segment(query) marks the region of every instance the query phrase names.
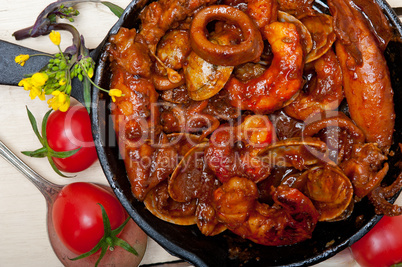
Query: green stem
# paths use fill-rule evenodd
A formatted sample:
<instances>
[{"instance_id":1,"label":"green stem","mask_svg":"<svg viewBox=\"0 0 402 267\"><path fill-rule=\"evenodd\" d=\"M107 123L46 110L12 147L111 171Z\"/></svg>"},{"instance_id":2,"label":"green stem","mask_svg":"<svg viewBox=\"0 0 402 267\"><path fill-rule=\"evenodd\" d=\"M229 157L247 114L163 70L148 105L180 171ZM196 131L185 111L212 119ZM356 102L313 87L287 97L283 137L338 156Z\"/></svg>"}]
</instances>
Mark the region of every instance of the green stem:
<instances>
[{"instance_id":1,"label":"green stem","mask_svg":"<svg viewBox=\"0 0 402 267\"><path fill-rule=\"evenodd\" d=\"M65 71L66 87L66 94L70 96L71 95L72 83L71 85L71 80L70 76L71 78L70 68L67 68Z\"/></svg>"},{"instance_id":2,"label":"green stem","mask_svg":"<svg viewBox=\"0 0 402 267\"><path fill-rule=\"evenodd\" d=\"M102 91L109 93L109 90L107 90L101 87L94 83L87 73L86 68L81 64L83 63L79 62L78 63L81 67L85 76L90 82L92 85Z\"/></svg>"},{"instance_id":3,"label":"green stem","mask_svg":"<svg viewBox=\"0 0 402 267\"><path fill-rule=\"evenodd\" d=\"M64 62L66 65L67 66L68 66L68 62L67 59L66 59L64 54L61 49L60 45L57 45L57 46L62 57Z\"/></svg>"}]
</instances>

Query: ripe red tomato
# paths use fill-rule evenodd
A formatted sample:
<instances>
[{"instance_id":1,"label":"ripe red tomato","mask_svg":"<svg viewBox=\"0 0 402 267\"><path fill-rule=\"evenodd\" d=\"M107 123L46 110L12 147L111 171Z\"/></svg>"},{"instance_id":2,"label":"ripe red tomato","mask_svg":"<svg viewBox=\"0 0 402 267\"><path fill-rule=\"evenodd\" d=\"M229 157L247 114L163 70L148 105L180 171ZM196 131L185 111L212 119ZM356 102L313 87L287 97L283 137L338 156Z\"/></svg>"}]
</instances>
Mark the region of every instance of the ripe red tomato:
<instances>
[{"instance_id":1,"label":"ripe red tomato","mask_svg":"<svg viewBox=\"0 0 402 267\"><path fill-rule=\"evenodd\" d=\"M81 149L72 156L65 158L59 158L53 157L55 164L59 170L66 172L78 172L84 170L93 164L97 158L97 154L92 135L90 118L86 109L80 105L69 107L69 109L65 113L58 110L51 113L46 124L46 136L49 146L55 151L69 151L81 147Z\"/></svg>"},{"instance_id":2,"label":"ripe red tomato","mask_svg":"<svg viewBox=\"0 0 402 267\"><path fill-rule=\"evenodd\" d=\"M113 194L100 186L91 183L77 182L65 186L58 195L54 203L52 210L52 217L55 230L60 239L67 248L78 255L90 251L100 241L104 234L104 225L101 208L98 202L103 206L108 216L112 230L117 228L127 219L127 214L121 204Z\"/></svg>"},{"instance_id":3,"label":"ripe red tomato","mask_svg":"<svg viewBox=\"0 0 402 267\"><path fill-rule=\"evenodd\" d=\"M351 246L352 253L356 261L363 267L388 267L394 264L401 263L402 261L402 216L398 216L392 217L384 216L369 232L358 241Z\"/></svg>"}]
</instances>

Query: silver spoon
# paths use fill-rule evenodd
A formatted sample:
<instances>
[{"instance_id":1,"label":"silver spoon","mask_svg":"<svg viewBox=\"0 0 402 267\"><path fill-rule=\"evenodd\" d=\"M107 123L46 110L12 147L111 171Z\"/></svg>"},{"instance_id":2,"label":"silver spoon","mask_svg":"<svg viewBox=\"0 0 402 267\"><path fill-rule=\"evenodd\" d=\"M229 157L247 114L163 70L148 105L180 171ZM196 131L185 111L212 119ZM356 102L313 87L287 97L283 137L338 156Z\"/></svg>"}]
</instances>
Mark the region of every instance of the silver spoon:
<instances>
[{"instance_id":1,"label":"silver spoon","mask_svg":"<svg viewBox=\"0 0 402 267\"><path fill-rule=\"evenodd\" d=\"M54 251L59 260L66 266L94 266L99 256L98 253L90 256L86 258L75 261L71 261L70 259L79 256L67 249L58 237L55 231L52 218L53 203L64 186L58 185L48 181L31 168L18 157L0 140L0 156L2 157L28 178L39 190L45 198L47 206L47 227L49 240ZM140 262L145 252L147 235L132 221L134 220L130 220L125 227L120 237L129 243L135 248L139 255L140 256L136 256L117 246L113 252L108 251L97 266L137 266ZM99 185L110 191L110 187Z\"/></svg>"}]
</instances>

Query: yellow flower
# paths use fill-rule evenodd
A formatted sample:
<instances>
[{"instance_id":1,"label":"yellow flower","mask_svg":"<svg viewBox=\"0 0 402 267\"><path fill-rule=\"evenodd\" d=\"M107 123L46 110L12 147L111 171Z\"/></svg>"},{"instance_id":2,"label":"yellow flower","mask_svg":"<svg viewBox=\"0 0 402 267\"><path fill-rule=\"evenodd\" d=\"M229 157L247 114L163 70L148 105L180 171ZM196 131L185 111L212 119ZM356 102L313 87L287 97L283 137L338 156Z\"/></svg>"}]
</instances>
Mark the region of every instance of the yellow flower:
<instances>
[{"instance_id":1,"label":"yellow flower","mask_svg":"<svg viewBox=\"0 0 402 267\"><path fill-rule=\"evenodd\" d=\"M24 66L25 62L30 58L30 56L26 54L22 54L15 57L15 62L20 65L23 66Z\"/></svg>"},{"instance_id":2,"label":"yellow flower","mask_svg":"<svg viewBox=\"0 0 402 267\"><path fill-rule=\"evenodd\" d=\"M38 72L34 74L33 75L31 78L33 86L38 87L40 87L44 85L48 79L48 75L44 73Z\"/></svg>"},{"instance_id":3,"label":"yellow flower","mask_svg":"<svg viewBox=\"0 0 402 267\"><path fill-rule=\"evenodd\" d=\"M40 100L44 101L45 99L45 92L39 87L32 87L32 89L30 91L29 96L30 96L32 100L36 98L37 96Z\"/></svg>"},{"instance_id":4,"label":"yellow flower","mask_svg":"<svg viewBox=\"0 0 402 267\"><path fill-rule=\"evenodd\" d=\"M25 78L18 83L18 86L23 86L25 90L30 91L29 95L32 100L36 98L37 97L39 97L40 100L45 100L45 92L43 91L41 86L36 86L36 85L32 79L32 77L28 78Z\"/></svg>"},{"instance_id":5,"label":"yellow flower","mask_svg":"<svg viewBox=\"0 0 402 267\"><path fill-rule=\"evenodd\" d=\"M70 105L70 97L66 94L65 93L58 90L52 92L53 98L49 99L47 103L48 103L49 107L53 109L54 110L59 110L63 112L67 111Z\"/></svg>"},{"instance_id":6,"label":"yellow flower","mask_svg":"<svg viewBox=\"0 0 402 267\"><path fill-rule=\"evenodd\" d=\"M59 80L59 85L62 86L66 84L66 80L67 79L63 78Z\"/></svg>"},{"instance_id":7,"label":"yellow flower","mask_svg":"<svg viewBox=\"0 0 402 267\"><path fill-rule=\"evenodd\" d=\"M117 101L116 100L116 97L121 97L122 95L122 91L118 89L111 89L110 91L109 89L109 94L111 97L113 102Z\"/></svg>"},{"instance_id":8,"label":"yellow flower","mask_svg":"<svg viewBox=\"0 0 402 267\"><path fill-rule=\"evenodd\" d=\"M89 68L87 73L89 78L92 78L94 73L94 72L93 68Z\"/></svg>"},{"instance_id":9,"label":"yellow flower","mask_svg":"<svg viewBox=\"0 0 402 267\"><path fill-rule=\"evenodd\" d=\"M61 37L60 33L53 30L52 30L50 34L49 35L50 40L56 45L58 45L56 46L60 45Z\"/></svg>"},{"instance_id":10,"label":"yellow flower","mask_svg":"<svg viewBox=\"0 0 402 267\"><path fill-rule=\"evenodd\" d=\"M31 82L31 78L25 78L21 80L18 84L18 86L23 86L25 91L26 89L27 91L31 90L32 86L33 86Z\"/></svg>"}]
</instances>

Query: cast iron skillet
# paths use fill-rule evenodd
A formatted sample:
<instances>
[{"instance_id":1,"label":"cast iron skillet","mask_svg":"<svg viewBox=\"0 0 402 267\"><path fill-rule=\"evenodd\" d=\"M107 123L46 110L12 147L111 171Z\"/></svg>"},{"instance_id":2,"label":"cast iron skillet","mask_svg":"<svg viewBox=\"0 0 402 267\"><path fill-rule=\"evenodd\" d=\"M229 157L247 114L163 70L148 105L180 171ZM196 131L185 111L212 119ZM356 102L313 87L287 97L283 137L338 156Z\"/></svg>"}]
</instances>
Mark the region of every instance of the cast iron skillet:
<instances>
[{"instance_id":1,"label":"cast iron skillet","mask_svg":"<svg viewBox=\"0 0 402 267\"><path fill-rule=\"evenodd\" d=\"M247 241L227 231L217 236L209 237L202 235L196 226L182 226L170 224L155 217L144 207L143 203L136 200L132 195L123 160L120 156L114 131L112 125L110 109L110 97L97 89L93 88L92 98L91 117L93 128L93 134L101 165L106 176L117 197L137 224L152 238L172 254L177 256L197 266L303 266L315 264L332 256L349 246L359 239L378 222L381 217L376 215L372 206L366 198L356 204L353 213L347 220L338 222L323 222L318 224L311 239L292 246L272 247L263 246ZM98 62L94 80L97 84L108 88L111 73L105 47L109 36L115 34L120 27L137 28L139 24L138 15L148 0L134 0L126 9L123 15L110 31L102 44L90 54ZM0 83L15 85L22 78L21 69L9 69L16 65L13 61L14 56L21 53L27 53L34 52L21 47L0 41ZM394 103L402 103L402 81L398 78L402 76L402 42L391 42L386 49L385 54L391 75L394 92ZM386 183L391 183L400 171L396 164L401 156L401 152L398 147L398 143L402 143L402 106L397 104L395 107L397 115L392 149L397 153L389 159L390 170L385 180ZM394 12L387 3L382 0L377 1L394 27L398 35L402 38L402 25ZM32 63L28 61L23 71L28 74L35 71L46 62L44 58L43 62L37 60ZM82 102L79 83L74 83L73 96ZM326 2L316 1L315 7L322 12L328 12ZM7 69L2 70L3 62L7 65Z\"/></svg>"},{"instance_id":2,"label":"cast iron skillet","mask_svg":"<svg viewBox=\"0 0 402 267\"><path fill-rule=\"evenodd\" d=\"M117 196L130 215L145 232L171 253L188 261L197 266L270 266L284 265L293 266L311 265L334 255L338 252L355 242L377 223L380 217L375 215L372 205L365 199L356 205L352 215L345 221L329 223L319 223L316 228L311 239L293 246L271 247L258 245L240 238L227 231L215 237L207 237L202 235L196 226L180 226L171 224L158 219L147 210L142 203L136 200L131 193L130 184L127 178L123 161L120 157L111 123L109 104L109 97L95 89L93 93L93 99L92 118L96 144L102 166L107 177ZM402 98L401 81L398 77L402 77L402 43L391 42L385 52L391 74L395 95L395 103L401 103ZM402 124L401 120L402 114L401 105L396 105L396 112L397 116L393 150L397 151L396 156L390 159L391 169L387 177L388 182L394 180L399 170L394 164L401 155L397 145L402 140L401 131ZM138 12L145 2L141 1L131 3L125 13L125 17L111 30L111 34L116 33L119 27L138 28ZM104 54L98 61L95 83L108 87L110 75L107 58ZM402 35L402 26L396 15L386 2L378 1L399 35ZM323 12L327 12L326 2L316 2L316 7Z\"/></svg>"}]
</instances>

